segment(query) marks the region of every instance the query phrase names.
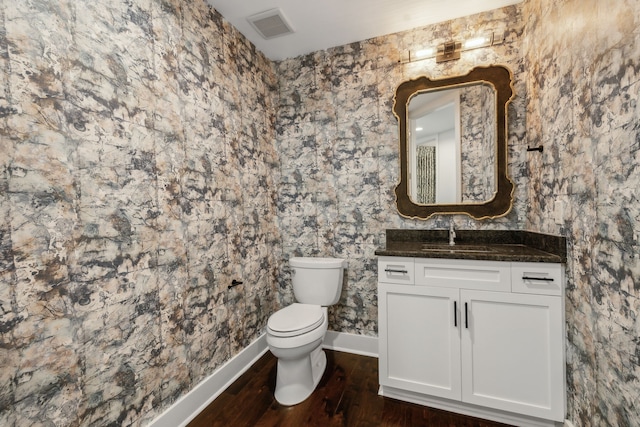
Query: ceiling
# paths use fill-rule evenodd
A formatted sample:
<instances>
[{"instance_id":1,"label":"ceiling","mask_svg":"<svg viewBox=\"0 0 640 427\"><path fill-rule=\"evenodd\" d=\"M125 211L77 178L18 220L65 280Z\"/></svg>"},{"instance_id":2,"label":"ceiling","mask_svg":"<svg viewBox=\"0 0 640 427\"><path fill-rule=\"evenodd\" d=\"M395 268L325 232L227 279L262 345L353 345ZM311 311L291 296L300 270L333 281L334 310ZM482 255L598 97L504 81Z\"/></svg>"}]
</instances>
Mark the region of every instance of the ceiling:
<instances>
[{"instance_id":1,"label":"ceiling","mask_svg":"<svg viewBox=\"0 0 640 427\"><path fill-rule=\"evenodd\" d=\"M320 50L427 25L519 3L523 0L206 0L271 60L281 60ZM249 24L246 17L278 7L293 28L294 33L266 40Z\"/></svg>"}]
</instances>

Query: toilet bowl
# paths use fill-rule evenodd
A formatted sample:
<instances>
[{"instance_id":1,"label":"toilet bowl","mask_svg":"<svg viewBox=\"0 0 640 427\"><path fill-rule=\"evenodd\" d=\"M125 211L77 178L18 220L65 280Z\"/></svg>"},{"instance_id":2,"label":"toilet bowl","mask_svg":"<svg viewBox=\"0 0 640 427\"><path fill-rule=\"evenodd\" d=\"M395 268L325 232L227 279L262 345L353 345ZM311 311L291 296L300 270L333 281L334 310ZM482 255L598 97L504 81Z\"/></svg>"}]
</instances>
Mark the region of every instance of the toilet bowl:
<instances>
[{"instance_id":1,"label":"toilet bowl","mask_svg":"<svg viewBox=\"0 0 640 427\"><path fill-rule=\"evenodd\" d=\"M291 262L294 293L298 302L284 308L271 315L266 328L266 339L270 350L278 359L276 381L275 398L280 404L290 406L304 401L314 390L319 382L326 367L326 356L321 346L328 326L328 312L327 305L335 304L339 298L342 285L343 270L346 265L345 260L330 258L291 258Z\"/></svg>"},{"instance_id":2,"label":"toilet bowl","mask_svg":"<svg viewBox=\"0 0 640 427\"><path fill-rule=\"evenodd\" d=\"M327 329L327 307L295 303L275 313L269 320L267 328L267 343L271 351L278 359L275 398L279 403L289 406L302 402L313 392L319 382L326 367L326 357L321 347L322 342ZM284 316L291 317L294 330L282 330L285 322ZM273 327L277 322L272 321L276 315L281 318L280 326ZM298 319L294 320L296 315L306 316L307 322L302 322ZM313 320L317 315L318 319Z\"/></svg>"}]
</instances>

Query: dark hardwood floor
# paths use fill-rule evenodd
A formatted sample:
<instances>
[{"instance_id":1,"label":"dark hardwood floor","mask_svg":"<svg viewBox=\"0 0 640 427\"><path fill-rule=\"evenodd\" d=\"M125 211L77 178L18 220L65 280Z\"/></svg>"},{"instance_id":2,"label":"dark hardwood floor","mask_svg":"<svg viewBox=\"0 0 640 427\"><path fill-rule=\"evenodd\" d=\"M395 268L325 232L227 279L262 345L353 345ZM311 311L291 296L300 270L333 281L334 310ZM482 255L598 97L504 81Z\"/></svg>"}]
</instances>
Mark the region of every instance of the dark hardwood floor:
<instances>
[{"instance_id":1,"label":"dark hardwood floor","mask_svg":"<svg viewBox=\"0 0 640 427\"><path fill-rule=\"evenodd\" d=\"M502 427L506 425L382 397L378 395L378 362L375 358L334 351L326 350L327 356L327 369L316 390L307 400L293 407L286 407L277 403L273 396L276 372L276 359L269 351L191 422L187 427L234 426L289 426L293 427L310 426L418 426L451 427Z\"/></svg>"}]
</instances>

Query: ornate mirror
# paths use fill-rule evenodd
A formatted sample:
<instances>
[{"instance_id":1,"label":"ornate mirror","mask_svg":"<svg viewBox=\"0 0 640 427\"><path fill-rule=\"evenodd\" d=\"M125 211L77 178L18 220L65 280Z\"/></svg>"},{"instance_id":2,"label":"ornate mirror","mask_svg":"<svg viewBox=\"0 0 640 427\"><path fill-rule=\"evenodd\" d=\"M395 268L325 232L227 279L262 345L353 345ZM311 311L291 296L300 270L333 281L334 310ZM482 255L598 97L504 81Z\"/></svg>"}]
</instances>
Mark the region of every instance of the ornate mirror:
<instances>
[{"instance_id":1,"label":"ornate mirror","mask_svg":"<svg viewBox=\"0 0 640 427\"><path fill-rule=\"evenodd\" d=\"M511 72L504 66L476 67L466 75L437 80L422 77L402 83L396 90L393 111L399 122L400 150L400 181L395 190L397 207L401 215L412 218L426 219L435 214L466 214L476 219L493 218L506 215L512 207L513 184L507 175L507 108L513 94Z\"/></svg>"}]
</instances>

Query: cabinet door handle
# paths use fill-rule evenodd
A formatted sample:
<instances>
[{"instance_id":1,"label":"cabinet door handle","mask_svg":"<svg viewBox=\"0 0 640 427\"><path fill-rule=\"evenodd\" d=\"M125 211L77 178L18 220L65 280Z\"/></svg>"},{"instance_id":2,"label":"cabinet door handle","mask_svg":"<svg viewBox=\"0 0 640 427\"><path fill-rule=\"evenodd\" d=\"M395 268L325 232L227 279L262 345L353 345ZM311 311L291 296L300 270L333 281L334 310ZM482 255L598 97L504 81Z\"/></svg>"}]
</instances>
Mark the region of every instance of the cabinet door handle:
<instances>
[{"instance_id":1,"label":"cabinet door handle","mask_svg":"<svg viewBox=\"0 0 640 427\"><path fill-rule=\"evenodd\" d=\"M468 305L465 301L465 328L469 329L468 328Z\"/></svg>"},{"instance_id":2,"label":"cabinet door handle","mask_svg":"<svg viewBox=\"0 0 640 427\"><path fill-rule=\"evenodd\" d=\"M457 301L454 301L454 327L457 327Z\"/></svg>"},{"instance_id":3,"label":"cabinet door handle","mask_svg":"<svg viewBox=\"0 0 640 427\"><path fill-rule=\"evenodd\" d=\"M522 280L527 280L542 281L553 282L554 280L553 278L541 277L534 277L524 276L523 275Z\"/></svg>"},{"instance_id":4,"label":"cabinet door handle","mask_svg":"<svg viewBox=\"0 0 640 427\"><path fill-rule=\"evenodd\" d=\"M396 269L387 268L383 271L390 273L398 273L407 274L408 272L408 270L404 270Z\"/></svg>"}]
</instances>

